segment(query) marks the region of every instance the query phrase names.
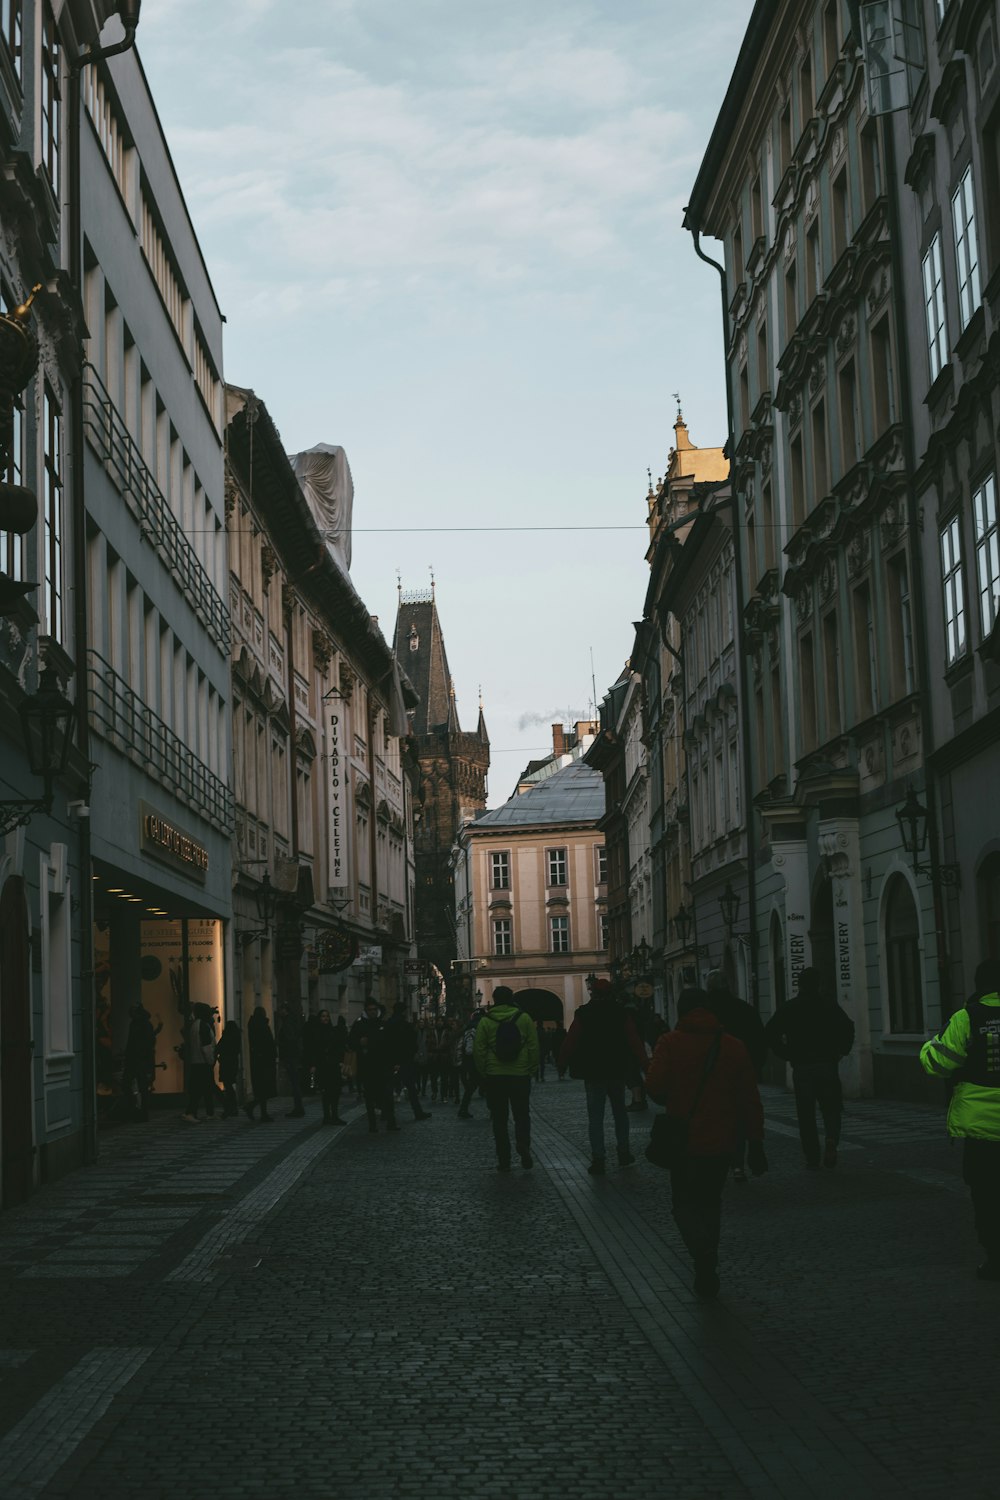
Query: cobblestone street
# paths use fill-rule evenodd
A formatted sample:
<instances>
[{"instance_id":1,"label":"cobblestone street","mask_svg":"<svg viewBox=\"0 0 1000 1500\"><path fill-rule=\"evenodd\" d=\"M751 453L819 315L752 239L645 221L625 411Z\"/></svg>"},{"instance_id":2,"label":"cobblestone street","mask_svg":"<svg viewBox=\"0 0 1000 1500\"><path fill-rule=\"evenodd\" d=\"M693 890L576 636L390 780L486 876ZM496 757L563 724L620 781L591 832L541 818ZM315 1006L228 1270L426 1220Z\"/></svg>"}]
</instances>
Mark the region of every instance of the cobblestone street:
<instances>
[{"instance_id":1,"label":"cobblestone street","mask_svg":"<svg viewBox=\"0 0 1000 1500\"><path fill-rule=\"evenodd\" d=\"M470 1122L456 1120L454 1106L433 1105L433 1121L373 1137L353 1105L346 1129L322 1129L315 1100L306 1119L252 1127L241 1117L193 1127L169 1116L104 1137L100 1165L64 1179L0 1220L0 1495L90 1497L207 1497L562 1496L599 1500L636 1492L685 1497L994 1495L997 1286L976 1282L971 1213L939 1111L867 1101L847 1107L841 1164L835 1172L802 1171L790 1095L767 1089L769 1177L726 1189L721 1299L700 1303L670 1217L667 1178L645 1163L589 1178L582 1086L551 1081L534 1089L536 1169L497 1175L483 1101ZM636 1117L633 1146L644 1146L649 1115Z\"/></svg>"}]
</instances>

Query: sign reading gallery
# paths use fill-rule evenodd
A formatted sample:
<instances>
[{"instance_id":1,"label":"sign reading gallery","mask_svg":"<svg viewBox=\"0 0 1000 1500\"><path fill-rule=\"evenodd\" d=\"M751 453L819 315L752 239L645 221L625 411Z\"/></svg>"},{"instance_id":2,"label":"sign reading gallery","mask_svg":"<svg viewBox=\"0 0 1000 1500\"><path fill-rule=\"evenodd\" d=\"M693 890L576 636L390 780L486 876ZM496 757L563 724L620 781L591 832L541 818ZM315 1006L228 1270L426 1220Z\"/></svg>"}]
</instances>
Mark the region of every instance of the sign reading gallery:
<instances>
[{"instance_id":1,"label":"sign reading gallery","mask_svg":"<svg viewBox=\"0 0 1000 1500\"><path fill-rule=\"evenodd\" d=\"M330 782L329 815L329 885L332 891L341 891L348 885L344 841L343 804L344 778L342 759L340 727L340 716L335 713L330 715L328 731L328 758Z\"/></svg>"},{"instance_id":2,"label":"sign reading gallery","mask_svg":"<svg viewBox=\"0 0 1000 1500\"><path fill-rule=\"evenodd\" d=\"M208 850L183 830L162 816L147 803L140 801L140 846L143 852L155 857L199 881L204 881L208 872L209 858Z\"/></svg>"}]
</instances>

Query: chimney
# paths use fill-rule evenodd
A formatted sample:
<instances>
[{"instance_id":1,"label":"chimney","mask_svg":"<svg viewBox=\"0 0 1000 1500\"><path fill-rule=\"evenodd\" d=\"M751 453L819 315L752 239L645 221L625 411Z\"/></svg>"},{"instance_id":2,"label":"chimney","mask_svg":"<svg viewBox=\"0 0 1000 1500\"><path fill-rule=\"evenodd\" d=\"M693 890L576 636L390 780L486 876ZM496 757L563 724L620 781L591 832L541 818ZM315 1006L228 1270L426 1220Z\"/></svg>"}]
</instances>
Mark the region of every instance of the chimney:
<instances>
[{"instance_id":1,"label":"chimney","mask_svg":"<svg viewBox=\"0 0 1000 1500\"><path fill-rule=\"evenodd\" d=\"M552 725L553 754L559 757L565 753L565 743L563 727L561 723L556 723Z\"/></svg>"}]
</instances>

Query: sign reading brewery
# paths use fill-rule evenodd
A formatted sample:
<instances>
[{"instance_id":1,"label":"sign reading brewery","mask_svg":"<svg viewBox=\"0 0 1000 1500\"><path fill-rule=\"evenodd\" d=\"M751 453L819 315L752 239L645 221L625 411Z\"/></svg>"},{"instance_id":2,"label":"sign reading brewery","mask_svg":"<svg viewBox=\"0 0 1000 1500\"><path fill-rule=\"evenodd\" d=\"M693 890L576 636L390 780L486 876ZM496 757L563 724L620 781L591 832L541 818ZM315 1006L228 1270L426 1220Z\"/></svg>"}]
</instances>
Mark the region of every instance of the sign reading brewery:
<instances>
[{"instance_id":1,"label":"sign reading brewery","mask_svg":"<svg viewBox=\"0 0 1000 1500\"><path fill-rule=\"evenodd\" d=\"M330 715L328 731L328 756L330 781L329 818L329 886L334 891L342 890L348 885L344 841L343 808L344 777L341 757L340 716L334 712Z\"/></svg>"},{"instance_id":2,"label":"sign reading brewery","mask_svg":"<svg viewBox=\"0 0 1000 1500\"><path fill-rule=\"evenodd\" d=\"M209 862L208 850L184 831L162 816L147 803L140 801L140 846L143 852L153 856L190 877L203 882L207 874Z\"/></svg>"}]
</instances>

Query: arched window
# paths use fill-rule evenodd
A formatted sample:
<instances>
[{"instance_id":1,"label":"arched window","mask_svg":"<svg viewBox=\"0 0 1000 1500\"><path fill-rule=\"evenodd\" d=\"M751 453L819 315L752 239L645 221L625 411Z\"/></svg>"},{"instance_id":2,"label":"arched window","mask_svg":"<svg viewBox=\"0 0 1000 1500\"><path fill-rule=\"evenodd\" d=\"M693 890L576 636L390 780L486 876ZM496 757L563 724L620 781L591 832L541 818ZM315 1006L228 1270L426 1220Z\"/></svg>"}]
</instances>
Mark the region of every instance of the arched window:
<instances>
[{"instance_id":1,"label":"arched window","mask_svg":"<svg viewBox=\"0 0 1000 1500\"><path fill-rule=\"evenodd\" d=\"M918 1034L924 1030L918 916L910 886L902 876L894 874L889 881L884 908L884 931L889 1004L889 1028L891 1033Z\"/></svg>"}]
</instances>

